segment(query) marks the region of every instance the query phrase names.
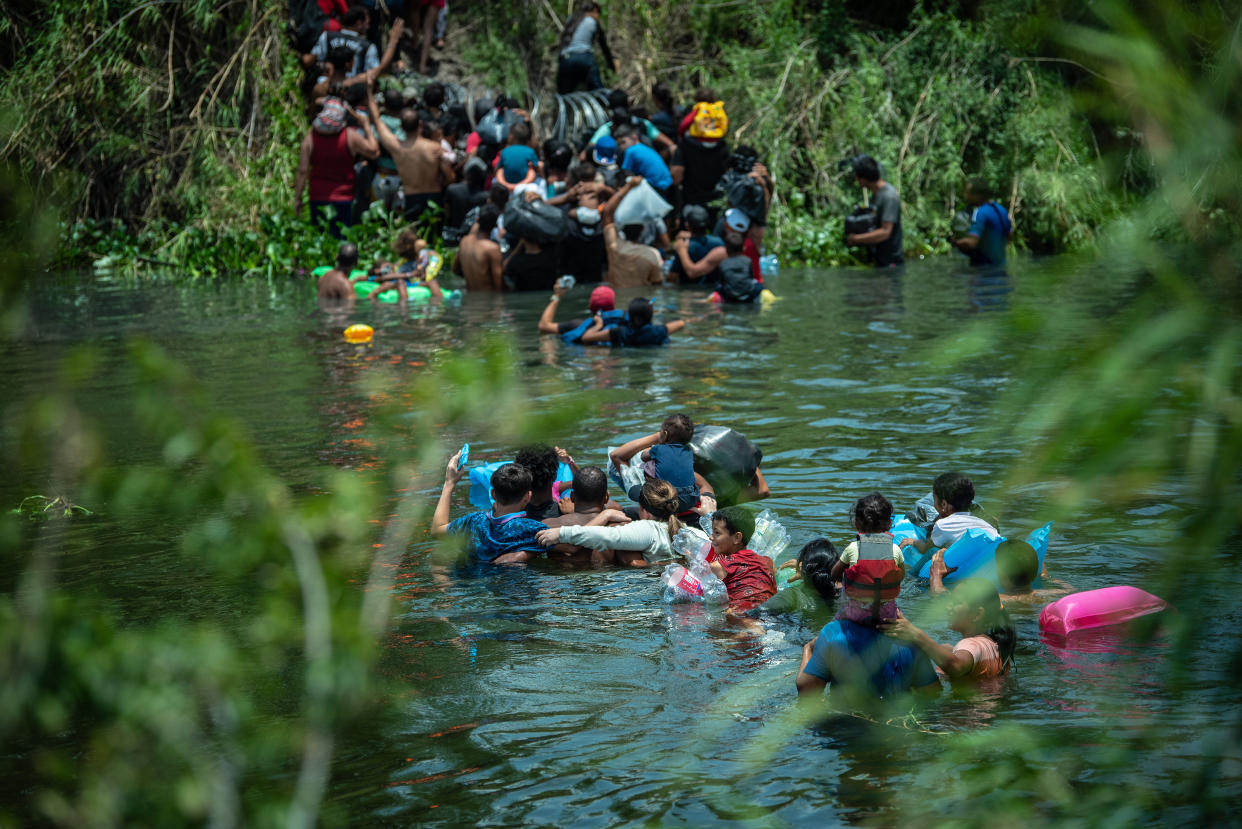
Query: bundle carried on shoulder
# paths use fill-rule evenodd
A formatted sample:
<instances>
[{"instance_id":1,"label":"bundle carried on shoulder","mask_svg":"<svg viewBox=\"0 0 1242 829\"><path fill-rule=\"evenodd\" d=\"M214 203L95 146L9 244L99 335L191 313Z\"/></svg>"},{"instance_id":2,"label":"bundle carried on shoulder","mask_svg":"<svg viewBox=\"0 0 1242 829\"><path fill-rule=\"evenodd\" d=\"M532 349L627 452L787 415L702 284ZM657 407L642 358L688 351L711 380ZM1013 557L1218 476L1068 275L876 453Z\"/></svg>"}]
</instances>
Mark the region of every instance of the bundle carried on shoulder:
<instances>
[{"instance_id":1,"label":"bundle carried on shoulder","mask_svg":"<svg viewBox=\"0 0 1242 829\"><path fill-rule=\"evenodd\" d=\"M511 198L504 210L504 227L507 234L542 245L554 243L564 238L568 230L568 224L564 212L540 199L527 201L523 198Z\"/></svg>"},{"instance_id":2,"label":"bundle carried on shoulder","mask_svg":"<svg viewBox=\"0 0 1242 829\"><path fill-rule=\"evenodd\" d=\"M687 131L691 137L701 140L713 141L721 139L728 133L728 120L723 101L716 101L712 102L700 101L695 104L692 110L693 116L691 123Z\"/></svg>"},{"instance_id":3,"label":"bundle carried on shoulder","mask_svg":"<svg viewBox=\"0 0 1242 829\"><path fill-rule=\"evenodd\" d=\"M701 530L691 527L683 527L672 540L672 551L687 558L687 565L673 564L667 565L661 576L664 601L668 603L692 602L722 604L728 602L728 593L723 581L712 572L708 560L711 550L711 543Z\"/></svg>"}]
</instances>

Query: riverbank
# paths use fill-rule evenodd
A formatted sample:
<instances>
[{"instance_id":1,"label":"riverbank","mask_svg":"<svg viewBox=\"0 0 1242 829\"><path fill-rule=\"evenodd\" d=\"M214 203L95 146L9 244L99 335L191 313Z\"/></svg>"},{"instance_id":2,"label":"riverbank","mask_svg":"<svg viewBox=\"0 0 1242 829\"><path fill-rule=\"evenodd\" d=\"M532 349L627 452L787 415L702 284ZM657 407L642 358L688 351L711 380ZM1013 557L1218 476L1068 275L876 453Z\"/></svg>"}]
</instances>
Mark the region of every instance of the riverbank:
<instances>
[{"instance_id":1,"label":"riverbank","mask_svg":"<svg viewBox=\"0 0 1242 829\"><path fill-rule=\"evenodd\" d=\"M1044 254L1092 245L1097 229L1125 205L1126 193L1106 186L1090 124L1075 109L1067 79L1010 37L1002 17L909 13L887 27L786 1L756 7L699 4L687 11L673 3L610 8L605 18L621 73L605 78L644 103L654 80L669 82L682 100L700 83L714 86L728 106L732 144L753 144L777 179L767 246L785 263L840 264L853 261L842 240L842 218L862 196L837 162L863 150L879 158L902 195L906 246L912 256L950 253L946 238L967 175L989 177L1014 215L1017 247ZM328 262L333 246L293 220L292 184L305 123L298 92L299 72L283 30L283 7L236 4L212 16L128 1L105 11L51 2L42 18L17 19L14 26L34 48L11 58L0 96L18 103L3 153L63 209L61 265L103 260L112 267L176 266L187 273L276 273ZM451 68L473 87L546 93L552 82L556 17L550 7L531 16L527 3L454 3L447 51ZM357 241L389 241L388 223L364 224ZM127 103L125 118L104 118L122 95ZM80 56L70 61L39 62L55 53Z\"/></svg>"}]
</instances>

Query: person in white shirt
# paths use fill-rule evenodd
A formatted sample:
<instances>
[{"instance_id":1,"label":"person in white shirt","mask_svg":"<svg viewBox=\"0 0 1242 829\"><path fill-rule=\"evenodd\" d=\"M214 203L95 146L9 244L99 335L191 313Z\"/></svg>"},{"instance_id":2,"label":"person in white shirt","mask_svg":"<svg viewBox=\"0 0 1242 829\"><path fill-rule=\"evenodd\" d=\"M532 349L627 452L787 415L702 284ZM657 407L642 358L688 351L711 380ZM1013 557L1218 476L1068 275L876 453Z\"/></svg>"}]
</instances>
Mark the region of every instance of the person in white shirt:
<instances>
[{"instance_id":1,"label":"person in white shirt","mask_svg":"<svg viewBox=\"0 0 1242 829\"><path fill-rule=\"evenodd\" d=\"M903 539L898 546L902 548L913 546L922 554L934 548L946 548L962 537L969 529L980 528L995 536L999 535L997 529L981 518L972 515L970 511L974 500L975 491L971 479L959 472L947 472L937 477L933 484L934 505L939 515L930 528L926 539Z\"/></svg>"}]
</instances>

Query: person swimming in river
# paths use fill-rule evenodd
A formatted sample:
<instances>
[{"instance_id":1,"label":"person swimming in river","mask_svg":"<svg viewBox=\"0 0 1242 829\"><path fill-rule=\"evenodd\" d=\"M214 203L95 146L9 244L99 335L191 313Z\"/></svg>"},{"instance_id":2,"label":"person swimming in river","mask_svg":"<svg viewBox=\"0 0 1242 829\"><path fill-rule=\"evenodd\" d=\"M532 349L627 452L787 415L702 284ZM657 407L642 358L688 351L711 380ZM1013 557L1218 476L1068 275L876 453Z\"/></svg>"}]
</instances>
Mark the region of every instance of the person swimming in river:
<instances>
[{"instance_id":1,"label":"person swimming in river","mask_svg":"<svg viewBox=\"0 0 1242 829\"><path fill-rule=\"evenodd\" d=\"M495 505L489 510L470 513L450 522L450 500L453 488L467 472L459 466L460 450L450 458L446 467L445 481L432 518L432 533L439 536L453 534L464 536L466 549L472 560L496 564L518 564L527 562L543 553L545 549L535 536L545 525L526 516L526 507L531 497L531 475L527 469L516 464L505 464L495 471L491 478L491 497Z\"/></svg>"},{"instance_id":2,"label":"person swimming in river","mask_svg":"<svg viewBox=\"0 0 1242 829\"><path fill-rule=\"evenodd\" d=\"M776 594L775 567L771 559L745 547L754 533L755 524L754 517L745 507L733 506L715 511L712 515L712 545L707 561L712 571L725 585L732 610L741 611L748 610L765 602Z\"/></svg>"},{"instance_id":3,"label":"person swimming in river","mask_svg":"<svg viewBox=\"0 0 1242 829\"><path fill-rule=\"evenodd\" d=\"M994 537L999 535L997 529L985 520L971 514L975 493L972 480L961 473L956 471L945 473L937 477L933 483L934 504L938 514L936 521L931 526L925 539L912 538L904 539L899 543L902 548L913 546L919 552L925 554L934 547L945 548L950 546L964 535L970 529L977 528L985 530Z\"/></svg>"},{"instance_id":4,"label":"person swimming in river","mask_svg":"<svg viewBox=\"0 0 1242 829\"><path fill-rule=\"evenodd\" d=\"M898 614L896 600L905 573L904 560L900 547L894 543L891 530L893 505L879 493L875 492L858 499L851 509L851 518L859 536L846 547L831 573L831 580L843 579L845 600L835 618L839 620L847 619L858 624L874 625L880 621L895 619Z\"/></svg>"},{"instance_id":5,"label":"person swimming in river","mask_svg":"<svg viewBox=\"0 0 1242 829\"><path fill-rule=\"evenodd\" d=\"M967 683L1000 676L1012 668L1016 636L1015 628L994 586L985 579L971 578L958 583L950 595L948 607L948 627L964 635L953 647L940 644L900 614L895 619L882 622L878 627L885 635L914 645L926 654L943 674L955 683Z\"/></svg>"},{"instance_id":6,"label":"person swimming in river","mask_svg":"<svg viewBox=\"0 0 1242 829\"><path fill-rule=\"evenodd\" d=\"M320 276L317 283L317 295L321 304L336 303L352 309L355 297L350 275L358 262L358 247L352 243L345 243L339 246L335 267L327 271Z\"/></svg>"},{"instance_id":7,"label":"person swimming in river","mask_svg":"<svg viewBox=\"0 0 1242 829\"><path fill-rule=\"evenodd\" d=\"M658 432L627 442L610 453L610 461L617 470L627 466L635 455L641 453L646 480L657 479L668 482L677 490L679 501L678 513L694 509L699 504L700 488L694 472L694 456L689 446L694 434L694 423L688 415L679 413L667 416ZM640 487L632 486L627 493L632 500L636 501Z\"/></svg>"},{"instance_id":8,"label":"person swimming in river","mask_svg":"<svg viewBox=\"0 0 1242 829\"><path fill-rule=\"evenodd\" d=\"M559 334L566 344L581 344L583 335L593 325L593 316L600 315L604 320L605 328L614 327L625 320L625 312L620 312L615 309L615 292L609 285L600 285L594 288L590 294L588 310L591 316L584 320L580 319L561 322L556 322L555 315L560 304L560 300L570 289L559 281L553 288L553 293L538 322L537 327L540 334Z\"/></svg>"},{"instance_id":9,"label":"person swimming in river","mask_svg":"<svg viewBox=\"0 0 1242 829\"><path fill-rule=\"evenodd\" d=\"M605 343L615 346L634 347L667 345L670 341L670 334L685 328L688 324L686 320L675 320L665 324L653 324L653 307L649 299L639 297L632 300L628 307L624 323L608 328L601 314L596 314L592 321L592 326L582 335L581 342L585 344Z\"/></svg>"}]
</instances>

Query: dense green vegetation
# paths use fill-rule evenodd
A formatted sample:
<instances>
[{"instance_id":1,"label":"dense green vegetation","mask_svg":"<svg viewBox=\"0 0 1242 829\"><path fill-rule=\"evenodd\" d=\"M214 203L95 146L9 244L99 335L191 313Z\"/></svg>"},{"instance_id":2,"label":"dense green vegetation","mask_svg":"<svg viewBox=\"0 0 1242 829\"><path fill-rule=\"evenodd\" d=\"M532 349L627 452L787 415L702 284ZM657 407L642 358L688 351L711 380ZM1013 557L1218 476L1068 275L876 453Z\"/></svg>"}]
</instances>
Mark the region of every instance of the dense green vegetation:
<instances>
[{"instance_id":1,"label":"dense green vegetation","mask_svg":"<svg viewBox=\"0 0 1242 829\"><path fill-rule=\"evenodd\" d=\"M858 151L876 155L905 199L906 247L914 253L949 251L945 239L966 175L985 174L1015 214L1019 245L1041 252L1077 249L1094 241L1096 229L1132 197L1127 185L1149 181L1131 155L1119 176L1101 165L1093 128L1073 105L1072 86L1082 73L1061 73L1043 52L1051 47L1016 0L980 6L887 3L884 10L843 2L726 3L698 0L690 3L622 4L607 8L605 22L618 60L619 76L611 79L644 104L652 82L664 79L686 100L697 84L711 84L729 105L732 142L756 145L777 179L777 195L768 244L788 261L833 262L849 259L841 239L841 218L862 195L836 163ZM21 49L0 50L0 100L10 102L9 130L0 155L64 208L65 262L88 256L110 265L174 265L185 272L286 272L326 262L332 247L293 220L291 188L305 116L296 90L301 77L284 34L284 3L189 4L123 0L109 4L54 3L15 7L0 26ZM545 95L552 88L559 2L455 3L450 47L459 50L466 85ZM391 236L381 222L357 231L361 240Z\"/></svg>"}]
</instances>

